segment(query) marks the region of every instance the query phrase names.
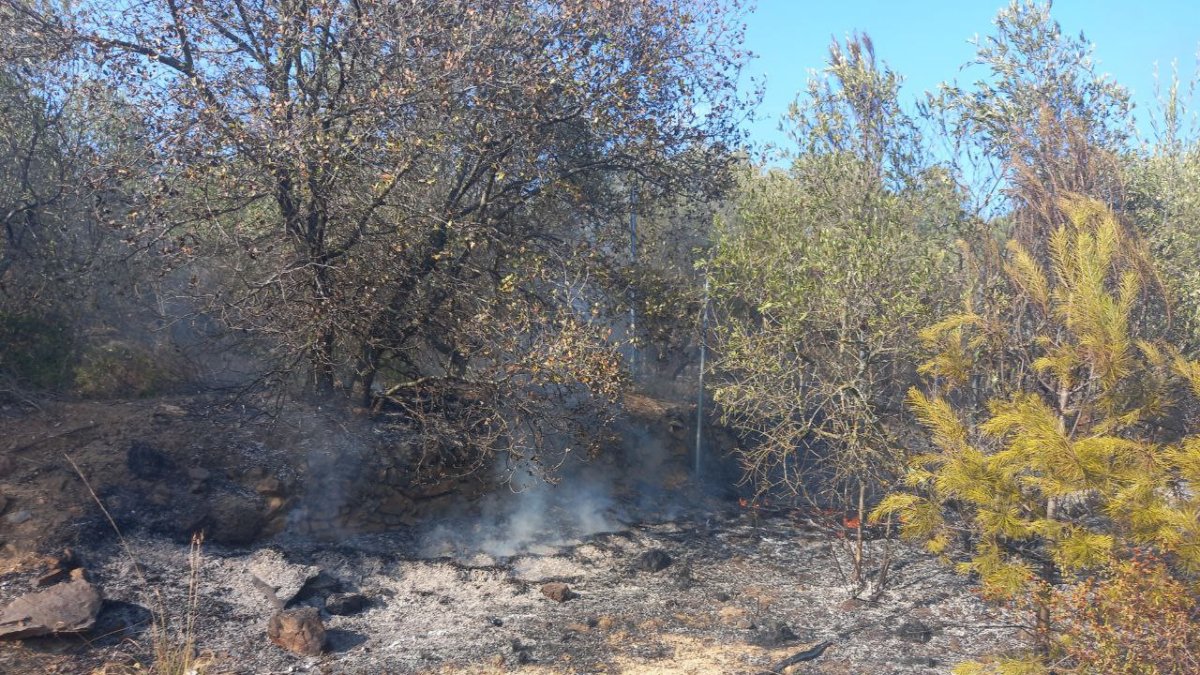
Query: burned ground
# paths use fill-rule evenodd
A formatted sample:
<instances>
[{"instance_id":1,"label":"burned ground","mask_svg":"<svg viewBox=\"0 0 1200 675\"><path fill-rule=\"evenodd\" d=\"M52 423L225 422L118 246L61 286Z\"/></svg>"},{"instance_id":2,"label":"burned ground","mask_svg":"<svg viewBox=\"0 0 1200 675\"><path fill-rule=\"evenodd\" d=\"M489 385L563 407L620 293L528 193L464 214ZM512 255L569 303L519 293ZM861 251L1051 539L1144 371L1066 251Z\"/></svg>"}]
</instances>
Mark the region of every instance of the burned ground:
<instances>
[{"instance_id":1,"label":"burned ground","mask_svg":"<svg viewBox=\"0 0 1200 675\"><path fill-rule=\"evenodd\" d=\"M568 477L556 485L482 495L460 485L464 500L423 499L417 487L398 488L388 507L400 513L386 528L368 514L389 500L377 491L336 489L389 470L368 461L333 474L314 451L349 451L351 434L284 434L277 425L205 415L203 404L182 400L171 403L81 404L9 417L8 454L16 462L0 486L9 502L3 518L5 573L0 580L0 598L6 601L29 590L54 548L70 544L106 600L98 623L87 635L38 639L0 645L0 672L118 672L146 662L152 616L160 611L180 626L186 620L189 565L186 529L200 524L223 535L204 545L194 614L197 644L213 673L757 673L828 640L820 657L793 665L794 673L946 673L955 662L1018 644L1021 635L1001 612L985 604L939 560L884 539L868 542L868 560L877 561L885 546L894 550L890 583L870 601L853 599L845 577L849 560L835 530L801 511L743 509L725 490L701 489L686 480L688 458L671 449L669 437L637 436L667 447L634 477L586 492ZM266 576L290 607L316 607L327 628L326 653L315 657L294 656L266 640L273 606L253 580ZM123 544L94 508L87 488L64 460L69 452L126 532ZM560 603L542 591L549 582L566 583L572 597ZM602 459L587 467L592 481L614 469ZM160 453L130 469L130 451ZM229 522L221 521L220 506L241 499ZM254 519L252 534L233 526ZM204 467L188 459L210 457Z\"/></svg>"}]
</instances>

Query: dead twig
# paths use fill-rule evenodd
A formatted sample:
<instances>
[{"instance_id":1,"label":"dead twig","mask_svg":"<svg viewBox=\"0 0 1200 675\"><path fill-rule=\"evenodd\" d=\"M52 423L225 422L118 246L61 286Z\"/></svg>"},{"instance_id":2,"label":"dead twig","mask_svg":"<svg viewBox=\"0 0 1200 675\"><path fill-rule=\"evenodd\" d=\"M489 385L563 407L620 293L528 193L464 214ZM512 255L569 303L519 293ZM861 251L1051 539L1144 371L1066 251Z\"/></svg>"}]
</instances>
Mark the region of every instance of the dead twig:
<instances>
[{"instance_id":1,"label":"dead twig","mask_svg":"<svg viewBox=\"0 0 1200 675\"><path fill-rule=\"evenodd\" d=\"M101 426L94 422L60 433L45 437L24 445L14 448L11 452L17 453L26 451L44 443L53 440L66 437L80 432L89 430Z\"/></svg>"},{"instance_id":2,"label":"dead twig","mask_svg":"<svg viewBox=\"0 0 1200 675\"><path fill-rule=\"evenodd\" d=\"M780 661L771 666L769 670L759 673L759 675L781 675L785 669L798 663L815 660L821 656L833 643L833 641L826 640L804 651L798 653Z\"/></svg>"}]
</instances>

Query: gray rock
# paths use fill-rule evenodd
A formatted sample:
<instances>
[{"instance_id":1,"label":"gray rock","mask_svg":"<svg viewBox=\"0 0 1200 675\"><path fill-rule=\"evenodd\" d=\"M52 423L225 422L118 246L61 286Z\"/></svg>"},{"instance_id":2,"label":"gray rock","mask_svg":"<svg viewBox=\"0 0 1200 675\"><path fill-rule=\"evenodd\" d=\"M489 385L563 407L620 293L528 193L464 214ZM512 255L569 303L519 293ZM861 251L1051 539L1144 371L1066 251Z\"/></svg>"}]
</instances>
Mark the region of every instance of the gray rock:
<instances>
[{"instance_id":1,"label":"gray rock","mask_svg":"<svg viewBox=\"0 0 1200 675\"><path fill-rule=\"evenodd\" d=\"M326 611L333 615L351 615L356 614L362 611L369 605L369 601L367 597L361 594L355 593L334 593L327 598L325 604Z\"/></svg>"},{"instance_id":2,"label":"gray rock","mask_svg":"<svg viewBox=\"0 0 1200 675\"><path fill-rule=\"evenodd\" d=\"M32 513L28 510L19 510L8 515L4 518L7 522L13 525L18 525L26 522L32 519Z\"/></svg>"},{"instance_id":3,"label":"gray rock","mask_svg":"<svg viewBox=\"0 0 1200 675\"><path fill-rule=\"evenodd\" d=\"M247 564L247 571L267 585L274 589L278 599L284 606L292 601L306 584L320 574L321 568L315 565L299 565L288 562L280 552L272 549L261 549L253 554Z\"/></svg>"},{"instance_id":4,"label":"gray rock","mask_svg":"<svg viewBox=\"0 0 1200 675\"><path fill-rule=\"evenodd\" d=\"M59 633L76 633L86 631L94 626L102 604L102 598L98 589L83 578L82 571L77 569L70 582L58 584L44 590L24 595L16 599L0 612L0 638L24 638Z\"/></svg>"}]
</instances>

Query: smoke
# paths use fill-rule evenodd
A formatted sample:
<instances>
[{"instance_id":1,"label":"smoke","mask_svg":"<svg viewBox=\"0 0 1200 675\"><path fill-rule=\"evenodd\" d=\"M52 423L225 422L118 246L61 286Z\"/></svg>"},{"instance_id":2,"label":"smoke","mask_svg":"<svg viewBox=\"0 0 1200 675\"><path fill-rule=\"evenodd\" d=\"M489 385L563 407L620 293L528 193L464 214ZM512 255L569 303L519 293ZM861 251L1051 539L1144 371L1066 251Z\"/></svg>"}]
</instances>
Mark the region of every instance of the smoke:
<instances>
[{"instance_id":1,"label":"smoke","mask_svg":"<svg viewBox=\"0 0 1200 675\"><path fill-rule=\"evenodd\" d=\"M568 454L553 483L546 481L533 466L521 464L496 474L503 486L471 505L449 514L422 534L419 549L422 556L469 558L481 554L501 559L528 553L553 553L560 547L575 544L589 535L622 530L633 521L670 518L680 512L687 481L686 458L671 457L658 434L628 423L621 431L621 442L607 454L589 462Z\"/></svg>"},{"instance_id":2,"label":"smoke","mask_svg":"<svg viewBox=\"0 0 1200 675\"><path fill-rule=\"evenodd\" d=\"M525 553L549 552L559 547L577 543L582 536L621 530L627 517L614 499L611 490L611 479L605 472L578 462L574 462L556 483L547 482L530 468L519 472L521 479L509 479L506 485L480 499L478 503L447 517L422 535L420 550L425 557L470 557L481 553L497 558L506 558Z\"/></svg>"}]
</instances>

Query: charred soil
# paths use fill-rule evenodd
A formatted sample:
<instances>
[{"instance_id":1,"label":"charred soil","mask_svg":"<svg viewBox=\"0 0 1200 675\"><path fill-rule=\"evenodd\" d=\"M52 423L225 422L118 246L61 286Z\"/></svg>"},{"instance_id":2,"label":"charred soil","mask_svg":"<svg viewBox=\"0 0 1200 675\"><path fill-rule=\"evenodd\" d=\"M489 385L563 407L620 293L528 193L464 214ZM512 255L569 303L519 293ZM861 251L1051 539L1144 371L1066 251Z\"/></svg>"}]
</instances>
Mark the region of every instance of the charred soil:
<instances>
[{"instance_id":1,"label":"charred soil","mask_svg":"<svg viewBox=\"0 0 1200 675\"><path fill-rule=\"evenodd\" d=\"M0 481L5 510L0 515L0 600L6 603L32 590L67 545L105 597L97 623L87 633L0 643L0 673L118 673L148 662L155 613L180 626L193 619L196 645L209 673L763 673L790 661L788 673L945 673L958 661L1018 645L1021 636L1002 613L978 600L968 583L925 553L882 541L867 542L870 554L894 546L890 583L869 601L850 599L844 547L800 511L762 512L741 508L718 490L697 488L685 478L690 459L671 443L679 425L664 421L662 433L627 433L627 443L651 442L665 448L628 480L614 481L582 516L572 479L538 489L537 498L483 495L484 481L469 478L419 484L405 481L403 458L378 452L368 426L335 425L315 408L289 418L260 415L198 399L59 404L36 410L4 410ZM268 629L279 610L263 585L288 609L314 613L324 626L324 651L315 657L293 653L267 640ZM189 534L197 529L209 533L197 571L196 608L189 611ZM499 547L487 545L518 521L536 529ZM125 534L120 541L92 500L90 485ZM611 477L612 465L600 459L596 470ZM653 416L678 416L666 407Z\"/></svg>"}]
</instances>

